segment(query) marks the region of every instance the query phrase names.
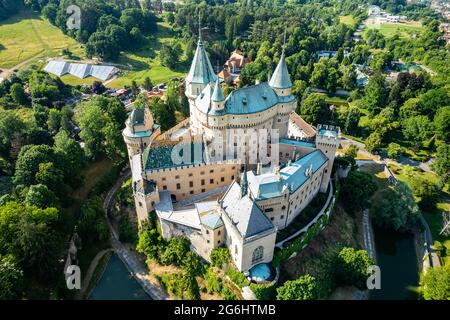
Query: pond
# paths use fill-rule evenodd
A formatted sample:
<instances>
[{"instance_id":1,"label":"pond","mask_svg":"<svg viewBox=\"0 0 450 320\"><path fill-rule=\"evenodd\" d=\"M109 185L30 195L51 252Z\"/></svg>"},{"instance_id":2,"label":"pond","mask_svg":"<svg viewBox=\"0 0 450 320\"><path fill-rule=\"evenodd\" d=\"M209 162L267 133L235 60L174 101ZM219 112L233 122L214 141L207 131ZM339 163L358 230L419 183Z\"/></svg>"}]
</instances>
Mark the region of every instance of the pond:
<instances>
[{"instance_id":1,"label":"pond","mask_svg":"<svg viewBox=\"0 0 450 320\"><path fill-rule=\"evenodd\" d=\"M130 273L126 267L117 255L113 254L109 260L105 270L102 276L94 289L88 299L91 300L150 300L150 298Z\"/></svg>"},{"instance_id":2,"label":"pond","mask_svg":"<svg viewBox=\"0 0 450 320\"><path fill-rule=\"evenodd\" d=\"M400 233L393 231L380 228L374 226L375 247L377 252L377 263L381 271L381 290L369 290L369 300L408 300L417 299L417 293L411 289L418 286L419 278L417 264L417 257L415 247L414 235L409 233Z\"/></svg>"}]
</instances>

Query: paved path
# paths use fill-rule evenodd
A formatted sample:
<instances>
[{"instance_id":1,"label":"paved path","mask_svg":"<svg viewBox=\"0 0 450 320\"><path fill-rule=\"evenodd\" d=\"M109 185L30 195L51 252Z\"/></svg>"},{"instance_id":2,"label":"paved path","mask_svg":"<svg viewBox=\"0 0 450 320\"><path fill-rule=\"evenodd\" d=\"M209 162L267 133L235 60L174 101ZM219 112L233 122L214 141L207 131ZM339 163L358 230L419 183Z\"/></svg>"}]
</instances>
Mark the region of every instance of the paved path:
<instances>
[{"instance_id":1,"label":"paved path","mask_svg":"<svg viewBox=\"0 0 450 320\"><path fill-rule=\"evenodd\" d=\"M362 223L363 227L364 245L369 255L373 260L374 261L376 261L376 253L373 234L371 226L371 223L369 215L369 211L370 210L366 209L363 212Z\"/></svg>"},{"instance_id":2,"label":"paved path","mask_svg":"<svg viewBox=\"0 0 450 320\"><path fill-rule=\"evenodd\" d=\"M113 203L114 197L123 182L131 176L131 170L129 169L122 174L107 194L103 203L103 207L107 224L110 232L110 237L111 245L116 253L128 269L133 275L137 281L151 298L155 300L164 300L168 299L167 293L156 283L151 282L147 277L148 273L147 267L142 262L135 258L123 244L119 240L118 234L112 225L108 215L109 209Z\"/></svg>"}]
</instances>

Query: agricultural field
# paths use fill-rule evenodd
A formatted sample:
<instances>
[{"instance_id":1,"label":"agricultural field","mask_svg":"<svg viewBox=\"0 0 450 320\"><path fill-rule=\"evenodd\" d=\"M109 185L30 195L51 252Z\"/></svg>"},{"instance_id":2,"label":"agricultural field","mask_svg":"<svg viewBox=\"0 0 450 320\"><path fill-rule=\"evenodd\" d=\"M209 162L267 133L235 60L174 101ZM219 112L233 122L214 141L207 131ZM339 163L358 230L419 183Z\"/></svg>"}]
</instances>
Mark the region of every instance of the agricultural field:
<instances>
[{"instance_id":1,"label":"agricultural field","mask_svg":"<svg viewBox=\"0 0 450 320\"><path fill-rule=\"evenodd\" d=\"M63 34L58 28L51 25L48 21L43 19L37 14L30 11L24 11L19 14L13 16L6 20L3 20L0 25L0 69L18 68L33 62L38 59L43 59L49 57L54 57L60 54L62 49L67 48L75 55L81 55L83 51L75 40Z\"/></svg>"}]
</instances>

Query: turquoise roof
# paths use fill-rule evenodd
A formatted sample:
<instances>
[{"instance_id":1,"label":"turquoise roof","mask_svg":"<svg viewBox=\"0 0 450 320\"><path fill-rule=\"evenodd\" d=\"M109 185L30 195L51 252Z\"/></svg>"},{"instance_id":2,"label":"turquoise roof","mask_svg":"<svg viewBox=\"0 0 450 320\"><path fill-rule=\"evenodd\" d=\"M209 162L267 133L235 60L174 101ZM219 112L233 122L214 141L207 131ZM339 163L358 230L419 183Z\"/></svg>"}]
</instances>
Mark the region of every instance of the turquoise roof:
<instances>
[{"instance_id":1,"label":"turquoise roof","mask_svg":"<svg viewBox=\"0 0 450 320\"><path fill-rule=\"evenodd\" d=\"M223 222L219 213L215 212L212 212L200 217L200 220L203 225L211 229L215 229L220 227L223 226Z\"/></svg>"},{"instance_id":2,"label":"turquoise roof","mask_svg":"<svg viewBox=\"0 0 450 320\"><path fill-rule=\"evenodd\" d=\"M207 84L216 81L217 77L214 72L211 64L204 47L203 42L199 39L194 57L187 78L186 76L186 80L192 83Z\"/></svg>"},{"instance_id":3,"label":"turquoise roof","mask_svg":"<svg viewBox=\"0 0 450 320\"><path fill-rule=\"evenodd\" d=\"M285 61L285 57L284 53L283 53L279 62L271 78L269 83L271 87L278 89L282 89L291 88L292 86L292 82L291 82L287 66Z\"/></svg>"},{"instance_id":4,"label":"turquoise roof","mask_svg":"<svg viewBox=\"0 0 450 320\"><path fill-rule=\"evenodd\" d=\"M275 173L268 173L256 176L250 171L248 176L249 180L249 186L254 196L260 199L264 199L281 196L285 186L289 187L292 194L294 192L300 187L310 178L305 172L307 169L311 168L313 173L320 169L328 160L325 154L321 150L317 149L289 165L280 170L281 179L278 182Z\"/></svg>"},{"instance_id":5,"label":"turquoise roof","mask_svg":"<svg viewBox=\"0 0 450 320\"><path fill-rule=\"evenodd\" d=\"M219 78L217 77L213 93L211 99L211 100L215 102L219 102L225 100L225 98L223 94L219 80Z\"/></svg>"},{"instance_id":6,"label":"turquoise roof","mask_svg":"<svg viewBox=\"0 0 450 320\"><path fill-rule=\"evenodd\" d=\"M338 132L334 130L324 129L320 129L318 133L320 134L318 135L322 135L328 137L336 137L338 136Z\"/></svg>"},{"instance_id":7,"label":"turquoise roof","mask_svg":"<svg viewBox=\"0 0 450 320\"><path fill-rule=\"evenodd\" d=\"M300 140L285 138L281 138L283 139L280 139L279 143L284 144L292 145L300 147L311 148L315 148L315 143Z\"/></svg>"}]
</instances>

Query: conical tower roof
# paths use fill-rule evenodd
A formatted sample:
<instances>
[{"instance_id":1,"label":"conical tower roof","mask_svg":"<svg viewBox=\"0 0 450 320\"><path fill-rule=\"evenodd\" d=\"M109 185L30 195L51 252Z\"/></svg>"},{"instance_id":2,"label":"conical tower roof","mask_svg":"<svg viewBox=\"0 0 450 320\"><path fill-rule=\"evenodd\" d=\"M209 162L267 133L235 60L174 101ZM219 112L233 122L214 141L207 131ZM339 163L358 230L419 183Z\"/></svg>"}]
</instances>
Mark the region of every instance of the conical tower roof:
<instances>
[{"instance_id":1,"label":"conical tower roof","mask_svg":"<svg viewBox=\"0 0 450 320\"><path fill-rule=\"evenodd\" d=\"M225 99L224 95L223 94L219 80L219 78L217 77L213 93L211 99L212 101L217 102L224 101Z\"/></svg>"},{"instance_id":2,"label":"conical tower roof","mask_svg":"<svg viewBox=\"0 0 450 320\"><path fill-rule=\"evenodd\" d=\"M285 60L285 56L284 51L281 56L281 58L269 82L269 85L274 88L278 89L282 89L291 88L292 84L288 70Z\"/></svg>"},{"instance_id":3,"label":"conical tower roof","mask_svg":"<svg viewBox=\"0 0 450 320\"><path fill-rule=\"evenodd\" d=\"M201 36L200 27L199 30L199 37L195 54L186 80L192 83L196 83L205 84L211 83L215 81L217 77L214 72L211 64L206 52Z\"/></svg>"}]
</instances>

